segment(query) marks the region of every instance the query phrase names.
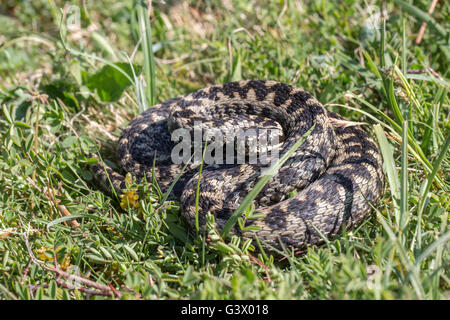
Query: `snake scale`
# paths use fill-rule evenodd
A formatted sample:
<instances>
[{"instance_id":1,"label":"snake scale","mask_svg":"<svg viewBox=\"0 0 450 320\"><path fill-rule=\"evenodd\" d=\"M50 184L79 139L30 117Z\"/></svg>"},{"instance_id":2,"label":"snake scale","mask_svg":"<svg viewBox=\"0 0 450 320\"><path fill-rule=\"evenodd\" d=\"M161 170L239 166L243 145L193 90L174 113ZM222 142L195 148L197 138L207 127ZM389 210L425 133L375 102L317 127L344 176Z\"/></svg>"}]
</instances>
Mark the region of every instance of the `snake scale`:
<instances>
[{"instance_id":1,"label":"snake scale","mask_svg":"<svg viewBox=\"0 0 450 320\"><path fill-rule=\"evenodd\" d=\"M283 155L315 124L313 131L263 188L254 201L256 214L260 214L261 218L246 221L246 225L253 225L259 228L240 228L236 223L233 232L247 238L257 237L264 246L277 248L286 247L301 248L323 242L323 236L328 238L339 233L344 225L347 230L357 226L370 214L371 208L381 196L384 182L381 156L377 145L359 126L326 109L310 94L293 86L273 81L249 80L210 86L187 95L168 100L150 108L138 116L125 127L118 141L117 154L121 170L130 173L138 179L145 177L150 181L155 177L162 191L166 191L184 166L171 161L171 151L175 144L171 139L171 132L178 128L184 128L191 133L196 122L203 128L217 128L221 130L229 130L233 128L267 128L280 135L279 157ZM214 215L219 231L243 199L261 177L262 164L244 164L205 165L201 174L198 207L199 223L203 227L208 212ZM195 222L196 206L195 202L200 163L190 163L172 191L173 198L180 200L182 215L193 229ZM94 177L105 190L111 192L113 187L119 194L125 185L124 176L100 162L90 168Z\"/></svg>"}]
</instances>

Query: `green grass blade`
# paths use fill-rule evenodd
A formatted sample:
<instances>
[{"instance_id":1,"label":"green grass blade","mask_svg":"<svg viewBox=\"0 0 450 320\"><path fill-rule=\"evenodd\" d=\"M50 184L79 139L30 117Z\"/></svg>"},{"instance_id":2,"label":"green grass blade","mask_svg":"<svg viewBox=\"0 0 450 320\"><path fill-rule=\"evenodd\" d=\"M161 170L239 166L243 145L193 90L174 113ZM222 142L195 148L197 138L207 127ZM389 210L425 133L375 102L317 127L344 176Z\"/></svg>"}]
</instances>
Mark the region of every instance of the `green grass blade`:
<instances>
[{"instance_id":1,"label":"green grass blade","mask_svg":"<svg viewBox=\"0 0 450 320\"><path fill-rule=\"evenodd\" d=\"M429 191L431 188L433 181L435 178L441 164L447 154L450 144L450 134L446 139L444 144L440 151L439 155L438 156L433 163L433 168L432 172L428 175L427 179L427 183L425 188L421 193L421 201L419 205L419 211L418 209L419 218L419 222L423 211L426 200L427 200Z\"/></svg>"},{"instance_id":2,"label":"green grass blade","mask_svg":"<svg viewBox=\"0 0 450 320\"><path fill-rule=\"evenodd\" d=\"M407 73L407 58L406 39L406 20L403 16L402 18L402 59L401 61L402 73L405 74Z\"/></svg>"},{"instance_id":3,"label":"green grass blade","mask_svg":"<svg viewBox=\"0 0 450 320\"><path fill-rule=\"evenodd\" d=\"M386 39L385 41L386 33L386 22L384 17L382 20L381 36L380 43L380 53L379 51L380 59L380 67L383 68L386 66L385 53L385 47ZM382 12L382 7L381 10Z\"/></svg>"},{"instance_id":4,"label":"green grass blade","mask_svg":"<svg viewBox=\"0 0 450 320\"><path fill-rule=\"evenodd\" d=\"M406 225L408 216L408 141L407 137L408 125L408 121L404 120L402 124L402 131L401 154L401 168L400 191L400 210L399 225L400 231L404 229Z\"/></svg>"},{"instance_id":5,"label":"green grass blade","mask_svg":"<svg viewBox=\"0 0 450 320\"><path fill-rule=\"evenodd\" d=\"M61 217L62 218L58 218L46 224L47 231L48 230L53 226L64 222L73 220L78 219L85 218L97 220L104 220L103 218L95 215L85 214L73 214L73 215Z\"/></svg>"},{"instance_id":6,"label":"green grass blade","mask_svg":"<svg viewBox=\"0 0 450 320\"><path fill-rule=\"evenodd\" d=\"M385 84L385 89L388 94L387 99L390 106L396 118L398 123L400 124L403 122L404 118L399 107L395 96L394 83L394 76L392 72L392 75L389 80L385 79L387 80L383 83Z\"/></svg>"},{"instance_id":7,"label":"green grass blade","mask_svg":"<svg viewBox=\"0 0 450 320\"><path fill-rule=\"evenodd\" d=\"M147 101L147 105L144 110L140 110L140 112L145 111L147 108L156 104L156 96L155 73L155 66L153 50L152 45L151 26L149 17L147 9L147 6L144 1L136 1L137 12L138 16L140 35L142 40L141 45L142 51L144 58L144 75L147 87L146 93Z\"/></svg>"},{"instance_id":8,"label":"green grass blade","mask_svg":"<svg viewBox=\"0 0 450 320\"><path fill-rule=\"evenodd\" d=\"M396 217L397 225L400 220L400 214L399 201L401 197L400 194L400 185L396 168L395 162L393 156L392 148L386 138L384 131L378 123L374 128L380 147L381 151L384 161L384 167L386 171L391 192L393 200L394 209Z\"/></svg>"}]
</instances>

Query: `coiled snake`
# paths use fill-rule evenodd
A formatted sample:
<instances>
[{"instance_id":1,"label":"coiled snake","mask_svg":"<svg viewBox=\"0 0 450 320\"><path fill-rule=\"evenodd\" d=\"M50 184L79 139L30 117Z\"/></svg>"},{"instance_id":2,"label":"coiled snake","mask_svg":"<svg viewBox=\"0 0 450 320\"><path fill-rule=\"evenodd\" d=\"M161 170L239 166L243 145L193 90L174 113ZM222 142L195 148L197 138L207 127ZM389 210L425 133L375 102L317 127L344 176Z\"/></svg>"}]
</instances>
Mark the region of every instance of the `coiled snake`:
<instances>
[{"instance_id":1,"label":"coiled snake","mask_svg":"<svg viewBox=\"0 0 450 320\"><path fill-rule=\"evenodd\" d=\"M148 181L152 181L152 171L162 190L166 191L184 165L174 164L171 159L171 152L176 143L171 140L171 132L182 127L192 133L195 124L203 128L217 128L224 131L236 128L252 129L263 126L278 134L281 140L279 156L284 154L315 124L314 129L304 142L288 159L276 175L272 177L255 199L255 214L261 214L262 218L245 222L258 227L243 231L237 224L233 231L247 238L257 236L261 243L278 248L282 246L300 248L323 241L323 236L330 237L338 233L344 224L347 230L360 224L370 213L372 205L381 197L384 179L381 157L377 145L360 127L329 111L307 92L289 85L272 81L251 80L214 85L190 94L169 100L152 107L137 117L123 130L118 143L117 152L120 168L141 180L145 175ZM214 215L217 226L220 230L245 196L254 186L261 176L262 164L242 164L206 165L201 173L198 207L200 225L204 225L206 215L209 211ZM199 163L189 165L173 190L173 195L181 201L182 214L190 225L194 226L196 207L195 203ZM95 178L104 189L111 192L111 185L118 193L124 186L124 176L101 163L90 168Z\"/></svg>"}]
</instances>

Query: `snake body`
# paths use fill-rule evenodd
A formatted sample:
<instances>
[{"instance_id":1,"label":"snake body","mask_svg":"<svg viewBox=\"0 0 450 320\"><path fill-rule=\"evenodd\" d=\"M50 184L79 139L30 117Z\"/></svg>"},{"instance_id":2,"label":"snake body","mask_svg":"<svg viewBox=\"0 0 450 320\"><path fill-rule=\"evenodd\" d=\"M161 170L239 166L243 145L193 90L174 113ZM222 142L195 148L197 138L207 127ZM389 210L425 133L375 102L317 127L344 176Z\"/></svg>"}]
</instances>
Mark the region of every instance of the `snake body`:
<instances>
[{"instance_id":1,"label":"snake body","mask_svg":"<svg viewBox=\"0 0 450 320\"><path fill-rule=\"evenodd\" d=\"M360 127L327 110L310 94L296 87L273 81L251 80L214 85L187 95L168 100L149 109L130 122L124 129L119 139L117 150L120 168L139 179L146 177L148 182L155 178L164 193L182 169L184 164L174 164L171 159L171 151L175 144L171 139L171 132L181 127L192 133L195 125L205 128L215 128L224 131L240 128L250 129L264 127L279 135L281 141L279 152L280 158L314 125L313 131L270 180L254 200L255 211L261 218L246 221L246 225L252 225L258 227L241 229L236 223L233 232L247 238L257 238L268 247L285 247L303 248L308 245L317 244L341 231L344 225L347 230L358 225L369 215L372 206L381 197L384 180L381 156L377 145ZM199 187L198 202L198 216L201 227L205 224L207 212L213 214L219 231L243 199L261 177L261 170L268 165L244 163L240 164L208 165L203 168ZM196 212L196 193L199 174L199 163L190 163L172 191L174 197L180 200L182 215L194 229ZM105 190L111 191L111 186L118 192L125 187L124 176L99 162L91 170Z\"/></svg>"}]
</instances>

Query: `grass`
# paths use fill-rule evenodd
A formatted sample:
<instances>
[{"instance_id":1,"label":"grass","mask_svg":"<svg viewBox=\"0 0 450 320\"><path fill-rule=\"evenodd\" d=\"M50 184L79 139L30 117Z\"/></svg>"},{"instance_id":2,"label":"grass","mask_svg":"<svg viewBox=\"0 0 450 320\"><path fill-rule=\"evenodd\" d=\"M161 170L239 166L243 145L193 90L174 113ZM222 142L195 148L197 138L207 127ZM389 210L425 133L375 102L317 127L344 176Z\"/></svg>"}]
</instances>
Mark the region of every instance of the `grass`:
<instances>
[{"instance_id":1,"label":"grass","mask_svg":"<svg viewBox=\"0 0 450 320\"><path fill-rule=\"evenodd\" d=\"M448 31L449 3L439 2L433 16L427 15L429 1L360 2L349 0L342 4L332 1L191 1L153 3L148 21L145 8L136 9L132 1L70 2L37 0L20 2L6 1L0 5L0 295L3 299L290 299L449 299L449 168ZM370 218L358 228L300 254L286 251L277 256L254 252L251 242L234 237L225 242L213 227L213 219L209 217L207 234L190 235L176 202L170 201L154 187L143 185L138 208L121 209L117 200L104 194L94 186L87 165L90 161L88 154L102 148L102 158L114 160L114 143L123 127L136 115L153 104L212 84L241 79L273 79L304 88L329 108L352 120L368 123L364 126L378 141L382 151L386 176L385 192ZM415 45L417 33L424 20L428 26L421 44ZM70 281L61 271L79 276L84 282ZM385 25L378 14L383 6L386 10ZM251 216L251 208L246 208L245 217ZM130 193L137 187L131 183Z\"/></svg>"}]
</instances>

